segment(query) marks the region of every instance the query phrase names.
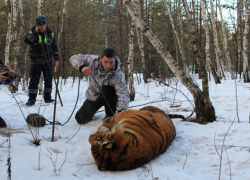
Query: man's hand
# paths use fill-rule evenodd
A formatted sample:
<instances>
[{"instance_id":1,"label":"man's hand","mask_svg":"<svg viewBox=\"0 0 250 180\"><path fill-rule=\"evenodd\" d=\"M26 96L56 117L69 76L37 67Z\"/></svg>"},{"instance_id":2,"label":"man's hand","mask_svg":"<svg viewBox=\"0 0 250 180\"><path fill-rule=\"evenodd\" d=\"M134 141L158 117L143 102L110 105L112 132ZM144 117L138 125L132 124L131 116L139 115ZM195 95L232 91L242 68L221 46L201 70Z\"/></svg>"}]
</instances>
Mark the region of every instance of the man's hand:
<instances>
[{"instance_id":1,"label":"man's hand","mask_svg":"<svg viewBox=\"0 0 250 180\"><path fill-rule=\"evenodd\" d=\"M57 67L59 65L59 61L54 61L54 67Z\"/></svg>"},{"instance_id":2,"label":"man's hand","mask_svg":"<svg viewBox=\"0 0 250 180\"><path fill-rule=\"evenodd\" d=\"M4 76L5 73L7 73L7 71L5 72L1 72L0 75L0 81L4 81L9 77Z\"/></svg>"},{"instance_id":3,"label":"man's hand","mask_svg":"<svg viewBox=\"0 0 250 180\"><path fill-rule=\"evenodd\" d=\"M86 75L90 75L91 73L91 69L89 67L85 66L86 67L83 67L81 71L83 72L81 73L84 73Z\"/></svg>"},{"instance_id":4,"label":"man's hand","mask_svg":"<svg viewBox=\"0 0 250 180\"><path fill-rule=\"evenodd\" d=\"M114 122L116 117L118 114L119 113L115 113L112 118L112 122Z\"/></svg>"}]
</instances>

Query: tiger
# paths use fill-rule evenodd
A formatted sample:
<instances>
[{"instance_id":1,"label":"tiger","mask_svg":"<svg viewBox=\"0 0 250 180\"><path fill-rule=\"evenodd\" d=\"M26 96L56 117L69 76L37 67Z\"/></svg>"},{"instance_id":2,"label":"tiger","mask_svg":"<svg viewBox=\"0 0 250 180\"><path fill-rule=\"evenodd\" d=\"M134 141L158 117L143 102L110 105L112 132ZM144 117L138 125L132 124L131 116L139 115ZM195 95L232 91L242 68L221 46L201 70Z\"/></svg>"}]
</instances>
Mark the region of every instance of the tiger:
<instances>
[{"instance_id":1,"label":"tiger","mask_svg":"<svg viewBox=\"0 0 250 180\"><path fill-rule=\"evenodd\" d=\"M132 109L122 111L114 117L105 118L102 124L95 133L89 136L89 142L91 145L91 151L99 170L106 171L118 171L134 169L148 163L158 155L166 151L173 141L176 135L175 127L169 115L157 107L151 106L147 106L138 110ZM171 115L172 117L184 119L184 116L179 115Z\"/></svg>"}]
</instances>

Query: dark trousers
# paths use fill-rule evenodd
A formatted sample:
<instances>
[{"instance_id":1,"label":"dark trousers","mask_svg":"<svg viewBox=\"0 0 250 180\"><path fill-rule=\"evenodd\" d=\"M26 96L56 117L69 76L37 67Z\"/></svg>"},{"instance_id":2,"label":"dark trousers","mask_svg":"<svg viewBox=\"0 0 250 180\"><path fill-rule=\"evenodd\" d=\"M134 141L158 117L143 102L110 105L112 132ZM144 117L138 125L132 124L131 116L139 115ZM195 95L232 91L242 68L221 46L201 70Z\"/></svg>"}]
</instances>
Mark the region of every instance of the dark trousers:
<instances>
[{"instance_id":1,"label":"dark trousers","mask_svg":"<svg viewBox=\"0 0 250 180\"><path fill-rule=\"evenodd\" d=\"M95 113L103 106L105 107L106 116L104 117L112 117L116 111L116 107L118 100L118 96L117 98L116 92L113 86L103 86L102 88L102 92L105 97L107 101L107 103L105 100L102 95L103 94L100 94L96 101L91 101L87 99L85 101L82 106L78 111L75 116L76 121L80 124L84 124L87 123L92 120Z\"/></svg>"},{"instance_id":2,"label":"dark trousers","mask_svg":"<svg viewBox=\"0 0 250 180\"><path fill-rule=\"evenodd\" d=\"M43 96L44 94L44 100L48 100L51 99L52 86L53 72L53 60L50 58L43 58L31 57L32 62L31 63L30 73L29 90L29 100L36 100L37 95L38 91L38 86L41 73L42 72L43 72L44 82L44 91Z\"/></svg>"}]
</instances>

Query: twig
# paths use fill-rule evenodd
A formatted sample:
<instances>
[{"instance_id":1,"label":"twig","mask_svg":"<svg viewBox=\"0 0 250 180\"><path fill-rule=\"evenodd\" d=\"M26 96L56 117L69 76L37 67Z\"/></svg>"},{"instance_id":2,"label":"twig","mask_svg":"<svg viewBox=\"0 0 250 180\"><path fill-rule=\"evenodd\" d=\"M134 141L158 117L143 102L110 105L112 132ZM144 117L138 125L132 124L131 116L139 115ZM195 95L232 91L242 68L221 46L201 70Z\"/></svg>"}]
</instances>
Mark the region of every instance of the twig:
<instances>
[{"instance_id":1,"label":"twig","mask_svg":"<svg viewBox=\"0 0 250 180\"><path fill-rule=\"evenodd\" d=\"M38 161L38 170L41 170L40 166L41 154L41 145L40 147Z\"/></svg>"},{"instance_id":2,"label":"twig","mask_svg":"<svg viewBox=\"0 0 250 180\"><path fill-rule=\"evenodd\" d=\"M187 154L186 157L185 161L183 165L183 170L186 163L187 159Z\"/></svg>"},{"instance_id":3,"label":"twig","mask_svg":"<svg viewBox=\"0 0 250 180\"><path fill-rule=\"evenodd\" d=\"M81 127L81 125L80 125L78 130L77 131L73 136L73 137L70 138L67 142L67 143L76 136L76 135L79 131Z\"/></svg>"},{"instance_id":4,"label":"twig","mask_svg":"<svg viewBox=\"0 0 250 180\"><path fill-rule=\"evenodd\" d=\"M9 151L8 155L7 162L8 169L7 170L8 178L6 179L11 180L11 159L10 152L11 144L10 137L10 133L8 139L9 137L9 146L8 151Z\"/></svg>"},{"instance_id":5,"label":"twig","mask_svg":"<svg viewBox=\"0 0 250 180\"><path fill-rule=\"evenodd\" d=\"M225 145L225 141L226 137L227 136L229 131L231 128L233 124L235 119L234 119L228 129L224 136L222 146L220 149L220 153L218 150L215 142L215 135L214 138L214 145L217 153L220 158L219 173L219 177L218 179L220 180L221 174L222 163L223 151L226 151L228 149ZM229 163L230 172L230 178L231 176L231 167ZM229 158L228 161L229 162ZM215 134L216 136L216 133Z\"/></svg>"},{"instance_id":6,"label":"twig","mask_svg":"<svg viewBox=\"0 0 250 180\"><path fill-rule=\"evenodd\" d=\"M3 140L3 141L0 145L1 148L3 144L9 141L7 140L9 139L7 139Z\"/></svg>"},{"instance_id":7,"label":"twig","mask_svg":"<svg viewBox=\"0 0 250 180\"><path fill-rule=\"evenodd\" d=\"M57 154L56 152L56 157L55 162L52 158L53 154L47 147L47 149L50 154L50 156L47 155L50 159L52 163L54 168L54 172L57 177L56 165L57 161Z\"/></svg>"},{"instance_id":8,"label":"twig","mask_svg":"<svg viewBox=\"0 0 250 180\"><path fill-rule=\"evenodd\" d=\"M77 167L80 166L80 167L77 171L76 173L78 173L81 168L85 165L92 165L96 163L86 164L81 164L77 163Z\"/></svg>"},{"instance_id":9,"label":"twig","mask_svg":"<svg viewBox=\"0 0 250 180\"><path fill-rule=\"evenodd\" d=\"M68 152L66 148L65 156L64 160L59 169L59 174L62 167L65 163L67 158L66 159L67 155L67 151Z\"/></svg>"}]
</instances>

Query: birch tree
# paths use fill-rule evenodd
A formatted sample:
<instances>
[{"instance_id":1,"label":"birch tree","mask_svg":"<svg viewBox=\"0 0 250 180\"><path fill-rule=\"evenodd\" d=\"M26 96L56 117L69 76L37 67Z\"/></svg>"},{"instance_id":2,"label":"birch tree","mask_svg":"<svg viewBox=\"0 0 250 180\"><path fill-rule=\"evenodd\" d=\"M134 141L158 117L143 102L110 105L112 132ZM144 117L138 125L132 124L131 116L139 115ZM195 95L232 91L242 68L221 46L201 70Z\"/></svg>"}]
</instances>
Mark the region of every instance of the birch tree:
<instances>
[{"instance_id":1,"label":"birch tree","mask_svg":"<svg viewBox=\"0 0 250 180\"><path fill-rule=\"evenodd\" d=\"M9 65L10 47L11 43L13 34L12 31L13 33L12 15L12 11L13 11L11 3L13 2L10 0L8 0L7 2L8 10L9 8L8 15L8 27L6 35L5 48L5 64L8 65Z\"/></svg>"},{"instance_id":2,"label":"birch tree","mask_svg":"<svg viewBox=\"0 0 250 180\"><path fill-rule=\"evenodd\" d=\"M215 121L216 118L214 109L211 103L210 103L205 99L204 94L200 89L192 80L193 79L188 78L185 73L181 70L172 56L168 51L166 51L164 47L160 41L150 28L143 20L131 5L131 0L124 0L125 5L132 18L135 22L137 26L139 26L141 30L149 40L155 48L165 61L169 67L172 71L180 80L187 88L190 91L194 98L196 116L196 120L201 123L211 122Z\"/></svg>"},{"instance_id":3,"label":"birch tree","mask_svg":"<svg viewBox=\"0 0 250 180\"><path fill-rule=\"evenodd\" d=\"M222 70L221 62L222 60L223 54L221 52L219 45L218 39L218 35L216 26L215 17L213 2L213 0L210 0L211 10L211 23L213 32L214 42L214 46L216 58L217 68L217 73L220 79L222 79L222 75L224 77Z\"/></svg>"},{"instance_id":4,"label":"birch tree","mask_svg":"<svg viewBox=\"0 0 250 180\"><path fill-rule=\"evenodd\" d=\"M206 14L206 9L204 0L201 0L201 5L202 17L204 24L205 33L206 41L205 47L206 63L208 68L211 73L216 84L221 83L219 78L216 73L213 67L212 66L211 58L210 53L210 37L208 21Z\"/></svg>"},{"instance_id":5,"label":"birch tree","mask_svg":"<svg viewBox=\"0 0 250 180\"><path fill-rule=\"evenodd\" d=\"M147 75L146 70L145 53L144 50L144 42L143 38L144 38L143 34L140 29L141 28L136 25L136 31L138 42L139 47L140 51L142 65L143 73L143 77L144 83L148 83L148 82L147 78L146 73ZM142 6L139 0L134 0L134 4L135 8L139 14L140 16L141 14L141 6Z\"/></svg>"},{"instance_id":6,"label":"birch tree","mask_svg":"<svg viewBox=\"0 0 250 180\"><path fill-rule=\"evenodd\" d=\"M39 93L39 95L42 95L43 93L43 74L41 71L41 76L40 76L38 89ZM38 15L42 15L43 13L43 0L38 0Z\"/></svg>"},{"instance_id":7,"label":"birch tree","mask_svg":"<svg viewBox=\"0 0 250 180\"><path fill-rule=\"evenodd\" d=\"M243 75L244 81L245 83L249 82L248 65L248 53L249 49L248 42L249 26L249 0L245 0L244 5L245 3L245 26L243 36Z\"/></svg>"},{"instance_id":8,"label":"birch tree","mask_svg":"<svg viewBox=\"0 0 250 180\"><path fill-rule=\"evenodd\" d=\"M232 63L228 47L227 38L227 36L224 23L223 20L222 12L221 7L220 0L216 1L219 3L217 4L219 9L219 12L221 20L222 29L223 43L225 54L227 61L228 65L228 69L230 73L231 77L231 79L235 79L232 68Z\"/></svg>"},{"instance_id":9,"label":"birch tree","mask_svg":"<svg viewBox=\"0 0 250 180\"><path fill-rule=\"evenodd\" d=\"M181 41L179 37L179 35L175 27L173 18L172 17L170 3L169 4L168 0L165 0L165 2L167 10L169 16L173 31L174 31L175 36L177 43L177 47L178 45L180 53L184 66L184 70L186 73L186 75L190 77L187 65L185 52L184 48L181 43Z\"/></svg>"},{"instance_id":10,"label":"birch tree","mask_svg":"<svg viewBox=\"0 0 250 180\"><path fill-rule=\"evenodd\" d=\"M60 30L58 34L58 39L57 43L60 47L60 37L62 33L64 24L64 20L66 11L67 0L64 0L63 4L61 20L61 25Z\"/></svg>"},{"instance_id":11,"label":"birch tree","mask_svg":"<svg viewBox=\"0 0 250 180\"><path fill-rule=\"evenodd\" d=\"M128 82L130 93L130 101L134 101L135 95L135 91L133 77L133 60L134 46L133 42L134 40L135 24L133 20L131 22L131 27L129 37L129 54L127 62L128 70Z\"/></svg>"},{"instance_id":12,"label":"birch tree","mask_svg":"<svg viewBox=\"0 0 250 180\"><path fill-rule=\"evenodd\" d=\"M242 36L243 32L242 34L243 29L242 24L243 24L242 21L242 15L241 15L243 11L243 5L242 0L237 0L237 47L238 57L237 62L238 60L237 67L238 65L237 70L237 71L240 75L241 73L241 68L242 66L241 67L242 57Z\"/></svg>"},{"instance_id":13,"label":"birch tree","mask_svg":"<svg viewBox=\"0 0 250 180\"><path fill-rule=\"evenodd\" d=\"M14 63L12 68L18 73L19 72L20 72L18 68L19 48L20 44L20 37L18 36L17 27L17 15L18 11L17 8L17 4L16 0L13 0L12 3L12 21L13 33L13 37L12 41L14 42L14 46L13 46L15 54L14 57ZM20 77L18 75L18 79L15 82L11 83L8 87L11 92L14 93L18 90L18 86ZM18 2L21 3L23 2Z\"/></svg>"}]
</instances>

